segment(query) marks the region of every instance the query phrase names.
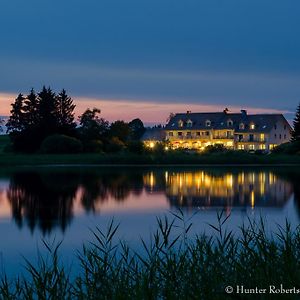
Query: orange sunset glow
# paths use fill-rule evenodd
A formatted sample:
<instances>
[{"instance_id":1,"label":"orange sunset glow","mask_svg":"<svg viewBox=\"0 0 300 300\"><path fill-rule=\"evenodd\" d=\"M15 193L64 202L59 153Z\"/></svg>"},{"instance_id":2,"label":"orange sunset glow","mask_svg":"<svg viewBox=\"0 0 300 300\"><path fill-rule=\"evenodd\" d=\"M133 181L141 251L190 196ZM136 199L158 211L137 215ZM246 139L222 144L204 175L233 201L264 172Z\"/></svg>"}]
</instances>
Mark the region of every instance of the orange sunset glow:
<instances>
[{"instance_id":1,"label":"orange sunset glow","mask_svg":"<svg viewBox=\"0 0 300 300\"><path fill-rule=\"evenodd\" d=\"M118 99L105 99L97 98L79 97L73 96L74 103L76 104L75 112L77 116L81 115L85 109L95 107L100 108L102 117L110 121L121 120L129 121L135 118L139 118L146 123L160 123L164 124L170 113L184 112L188 110L195 112L223 111L224 107L220 105L215 105L203 103L196 104L188 103L160 103L154 100L150 101L140 100L142 101L133 101ZM10 111L10 106L16 97L16 94L0 93L0 115L8 116ZM289 111L266 108L252 107L238 107L230 106L229 108L231 112L239 112L241 108L246 109L251 113L289 113Z\"/></svg>"}]
</instances>

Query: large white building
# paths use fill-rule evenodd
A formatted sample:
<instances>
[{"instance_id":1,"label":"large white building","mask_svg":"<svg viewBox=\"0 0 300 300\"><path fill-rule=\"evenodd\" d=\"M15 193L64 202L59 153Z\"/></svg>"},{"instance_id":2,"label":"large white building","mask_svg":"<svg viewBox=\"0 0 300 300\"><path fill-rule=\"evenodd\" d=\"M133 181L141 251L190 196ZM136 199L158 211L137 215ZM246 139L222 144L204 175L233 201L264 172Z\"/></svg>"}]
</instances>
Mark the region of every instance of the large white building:
<instances>
[{"instance_id":1,"label":"large white building","mask_svg":"<svg viewBox=\"0 0 300 300\"><path fill-rule=\"evenodd\" d=\"M243 110L239 113L229 113L226 109L222 112L206 113L193 113L189 112L176 114L170 119L168 123L163 129L164 137L163 139L169 142L172 148L180 148L201 150L210 145L221 144L228 148L239 150L259 150L270 151L275 147L283 143L289 142L291 138L291 127L288 122L282 114L247 114L247 111ZM151 140L151 136L145 139L149 143L155 143L155 139Z\"/></svg>"}]
</instances>

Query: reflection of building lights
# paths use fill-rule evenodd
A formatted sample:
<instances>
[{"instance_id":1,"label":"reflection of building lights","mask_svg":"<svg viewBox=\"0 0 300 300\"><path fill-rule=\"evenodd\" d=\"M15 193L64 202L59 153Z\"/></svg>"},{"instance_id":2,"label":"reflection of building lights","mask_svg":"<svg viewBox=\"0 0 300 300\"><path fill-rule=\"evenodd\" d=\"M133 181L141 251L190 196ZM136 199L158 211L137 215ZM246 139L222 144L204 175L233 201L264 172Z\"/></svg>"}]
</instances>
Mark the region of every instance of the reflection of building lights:
<instances>
[{"instance_id":1,"label":"reflection of building lights","mask_svg":"<svg viewBox=\"0 0 300 300\"><path fill-rule=\"evenodd\" d=\"M238 177L238 183L243 185L245 181L245 176L244 172L243 172L239 174Z\"/></svg>"},{"instance_id":2,"label":"reflection of building lights","mask_svg":"<svg viewBox=\"0 0 300 300\"><path fill-rule=\"evenodd\" d=\"M273 173L269 173L269 184L274 184L275 181L275 177Z\"/></svg>"},{"instance_id":3,"label":"reflection of building lights","mask_svg":"<svg viewBox=\"0 0 300 300\"><path fill-rule=\"evenodd\" d=\"M228 175L226 176L226 180L227 186L228 186L232 187L233 185L233 176L232 175Z\"/></svg>"},{"instance_id":4,"label":"reflection of building lights","mask_svg":"<svg viewBox=\"0 0 300 300\"><path fill-rule=\"evenodd\" d=\"M169 149L168 145L167 147L166 145L165 150L168 151Z\"/></svg>"},{"instance_id":5,"label":"reflection of building lights","mask_svg":"<svg viewBox=\"0 0 300 300\"><path fill-rule=\"evenodd\" d=\"M265 187L264 183L261 182L260 185L260 194L263 196L265 193Z\"/></svg>"},{"instance_id":6,"label":"reflection of building lights","mask_svg":"<svg viewBox=\"0 0 300 300\"><path fill-rule=\"evenodd\" d=\"M254 208L255 204L255 195L253 190L252 189L250 197L251 201L251 207Z\"/></svg>"},{"instance_id":7,"label":"reflection of building lights","mask_svg":"<svg viewBox=\"0 0 300 300\"><path fill-rule=\"evenodd\" d=\"M155 145L154 142L150 142L149 146L151 147L149 148L154 148Z\"/></svg>"},{"instance_id":8,"label":"reflection of building lights","mask_svg":"<svg viewBox=\"0 0 300 300\"><path fill-rule=\"evenodd\" d=\"M150 178L149 182L150 180L150 184L151 190L154 186L154 175L152 171L150 174Z\"/></svg>"}]
</instances>

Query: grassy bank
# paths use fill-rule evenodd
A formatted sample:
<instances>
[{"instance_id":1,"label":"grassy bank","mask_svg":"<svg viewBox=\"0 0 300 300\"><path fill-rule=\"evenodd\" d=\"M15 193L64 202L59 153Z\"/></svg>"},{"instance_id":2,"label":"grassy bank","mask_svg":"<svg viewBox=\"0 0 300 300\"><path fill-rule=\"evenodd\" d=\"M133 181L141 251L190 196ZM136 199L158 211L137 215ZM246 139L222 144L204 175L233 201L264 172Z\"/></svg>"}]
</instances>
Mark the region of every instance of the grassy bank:
<instances>
[{"instance_id":1,"label":"grassy bank","mask_svg":"<svg viewBox=\"0 0 300 300\"><path fill-rule=\"evenodd\" d=\"M136 154L128 152L90 154L86 153L80 154L58 154L54 155L44 154L23 154L7 153L3 151L9 140L8 136L0 136L0 166L4 167L13 166L59 165L142 165L216 165L221 165L230 164L237 165L244 164L249 165L253 164L264 165L287 164L300 164L300 155L276 154L263 155L261 154L252 154L240 151L230 151L222 153L209 153L205 154L171 151L164 153L160 153L150 152L142 154Z\"/></svg>"},{"instance_id":2,"label":"grassy bank","mask_svg":"<svg viewBox=\"0 0 300 300\"><path fill-rule=\"evenodd\" d=\"M105 154L71 154L51 155L33 154L29 155L23 154L0 154L0 166L18 166L57 165L141 165L222 165L229 164L238 165L242 164L251 165L264 165L287 164L293 165L300 164L300 155L282 155L278 154L262 155L235 152L230 152L228 153L200 154L174 153L158 154L139 154L127 153Z\"/></svg>"},{"instance_id":3,"label":"grassy bank","mask_svg":"<svg viewBox=\"0 0 300 300\"><path fill-rule=\"evenodd\" d=\"M142 250L138 253L132 249L124 242L115 241L114 237L117 227L112 222L106 230L97 229L94 233L94 242L85 246L78 257L81 265L81 272L71 279L68 269L59 258L59 248L45 244L49 252L49 257L40 256L38 265L27 262L27 273L20 276L18 280L12 281L4 277L0 285L0 291L1 299L153 299L250 299L254 297L260 299L298 299L293 288L299 289L300 275L300 229L292 230L288 223L285 228L278 228L277 232L271 235L266 232L264 223L252 223L248 226L243 226L238 235L225 230L227 220L219 214L217 224L211 225L217 235L210 237L203 234L189 238L190 222L183 220L183 215L179 213L172 222L166 219L158 219L158 230L153 234L151 243L141 241ZM243 286L247 289L257 287L261 289L267 289L265 293L258 295L249 294L237 295L236 286ZM281 286L290 291L279 295ZM226 287L233 287L232 293L225 293ZM176 225L181 228L180 235L176 226L176 234L172 233Z\"/></svg>"}]
</instances>

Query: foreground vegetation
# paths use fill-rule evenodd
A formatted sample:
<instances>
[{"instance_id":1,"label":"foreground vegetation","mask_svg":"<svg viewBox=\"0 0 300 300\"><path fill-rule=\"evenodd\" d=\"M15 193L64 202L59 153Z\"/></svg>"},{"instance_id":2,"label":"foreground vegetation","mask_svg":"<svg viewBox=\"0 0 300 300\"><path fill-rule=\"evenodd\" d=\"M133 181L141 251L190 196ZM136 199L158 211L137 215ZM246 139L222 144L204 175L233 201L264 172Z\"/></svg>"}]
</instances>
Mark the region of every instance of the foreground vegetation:
<instances>
[{"instance_id":1,"label":"foreground vegetation","mask_svg":"<svg viewBox=\"0 0 300 300\"><path fill-rule=\"evenodd\" d=\"M150 242L141 241L141 250L137 252L124 242L116 241L115 237L118 227L112 221L106 230L97 229L93 232L94 236L94 242L84 246L78 257L81 268L75 276L70 274L69 267L60 262L59 247L45 243L49 255L40 255L36 265L26 260L26 273L14 281L4 276L0 284L0 291L1 299L158 299L231 299L241 295L240 299L251 299L256 296L252 294L236 295L236 286L242 285L246 288L259 288L268 290L265 294L260 294L258 299L296 299L298 295L293 293L277 294L281 284L286 289L299 288L300 276L300 228L293 229L287 222L285 228L278 227L276 234L268 232L263 221L255 223L249 221L249 225L243 225L238 233L226 230L226 222L228 218L219 213L216 225L210 225L216 234L209 236L202 234L190 238L191 220L184 220L183 213L179 212L172 221L170 218L158 219L158 230L153 234ZM229 286L234 287L233 293L227 295L224 289ZM269 293L269 286L274 286L277 293Z\"/></svg>"}]
</instances>

